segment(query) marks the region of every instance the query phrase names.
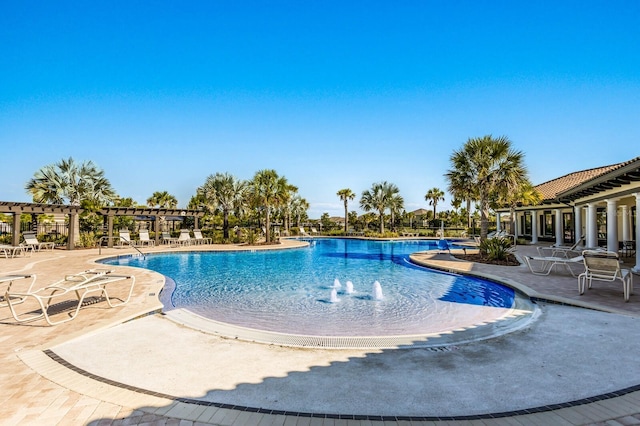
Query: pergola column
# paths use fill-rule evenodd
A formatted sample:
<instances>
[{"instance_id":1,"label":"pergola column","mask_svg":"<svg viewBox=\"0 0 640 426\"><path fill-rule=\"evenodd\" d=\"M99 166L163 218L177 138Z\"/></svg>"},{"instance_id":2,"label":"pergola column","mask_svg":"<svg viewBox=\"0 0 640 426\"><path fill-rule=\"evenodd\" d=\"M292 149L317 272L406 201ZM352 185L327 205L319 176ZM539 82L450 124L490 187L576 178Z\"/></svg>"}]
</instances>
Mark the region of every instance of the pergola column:
<instances>
[{"instance_id":1,"label":"pergola column","mask_svg":"<svg viewBox=\"0 0 640 426\"><path fill-rule=\"evenodd\" d=\"M640 250L638 250L638 243L640 240L640 226L636 221L635 240L636 254L635 267L633 268L633 272L640 273ZM634 193L636 201L636 216L640 211L640 193ZM635 220L637 221L637 215Z\"/></svg>"},{"instance_id":2,"label":"pergola column","mask_svg":"<svg viewBox=\"0 0 640 426\"><path fill-rule=\"evenodd\" d=\"M107 216L107 237L108 235L107 243L107 247L112 248L114 244L113 243L113 239L111 238L113 235L113 227L114 215L110 212Z\"/></svg>"},{"instance_id":3,"label":"pergola column","mask_svg":"<svg viewBox=\"0 0 640 426\"><path fill-rule=\"evenodd\" d=\"M538 242L538 222L537 211L532 209L531 214L532 228L531 243L533 244L537 244Z\"/></svg>"},{"instance_id":4,"label":"pergola column","mask_svg":"<svg viewBox=\"0 0 640 426\"><path fill-rule=\"evenodd\" d=\"M559 246L563 244L563 232L562 215L562 211L559 209L555 209L555 226L556 242L555 244Z\"/></svg>"},{"instance_id":5,"label":"pergola column","mask_svg":"<svg viewBox=\"0 0 640 426\"><path fill-rule=\"evenodd\" d=\"M153 224L155 238L155 247L159 246L160 242L159 216L157 214L153 216L154 221Z\"/></svg>"},{"instance_id":6,"label":"pergola column","mask_svg":"<svg viewBox=\"0 0 640 426\"><path fill-rule=\"evenodd\" d=\"M575 237L575 241L573 242L577 242L581 240L583 235L582 234L582 207L580 206L574 206L574 217Z\"/></svg>"},{"instance_id":7,"label":"pergola column","mask_svg":"<svg viewBox=\"0 0 640 426\"><path fill-rule=\"evenodd\" d=\"M607 250L609 251L618 252L618 228L617 205L617 199L606 199L607 205Z\"/></svg>"},{"instance_id":8,"label":"pergola column","mask_svg":"<svg viewBox=\"0 0 640 426\"><path fill-rule=\"evenodd\" d=\"M597 221L597 209L595 203L589 203L587 206L587 222L586 227L587 231L586 238L586 246L592 248L598 246Z\"/></svg>"},{"instance_id":9,"label":"pergola column","mask_svg":"<svg viewBox=\"0 0 640 426\"><path fill-rule=\"evenodd\" d=\"M496 212L496 231L499 232L501 231L501 220L500 213L498 212Z\"/></svg>"},{"instance_id":10,"label":"pergola column","mask_svg":"<svg viewBox=\"0 0 640 426\"><path fill-rule=\"evenodd\" d=\"M19 210L13 213L12 243L12 245L17 247L20 243L20 224L21 210Z\"/></svg>"},{"instance_id":11,"label":"pergola column","mask_svg":"<svg viewBox=\"0 0 640 426\"><path fill-rule=\"evenodd\" d=\"M77 212L72 212L69 216L69 225L68 230L67 249L72 251L75 247L75 226L74 226L76 218L78 214Z\"/></svg>"}]
</instances>

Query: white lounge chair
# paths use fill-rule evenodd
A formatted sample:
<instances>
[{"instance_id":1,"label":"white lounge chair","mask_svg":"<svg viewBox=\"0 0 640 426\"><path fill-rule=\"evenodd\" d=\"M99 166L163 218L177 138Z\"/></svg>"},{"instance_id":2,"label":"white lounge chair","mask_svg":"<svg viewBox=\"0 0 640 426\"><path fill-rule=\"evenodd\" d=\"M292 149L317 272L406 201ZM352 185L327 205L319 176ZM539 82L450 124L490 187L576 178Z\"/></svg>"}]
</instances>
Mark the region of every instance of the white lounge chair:
<instances>
[{"instance_id":1,"label":"white lounge chair","mask_svg":"<svg viewBox=\"0 0 640 426\"><path fill-rule=\"evenodd\" d=\"M200 230L196 229L193 230L194 238L194 242L197 244L211 244L211 238L207 237L203 237L203 236Z\"/></svg>"},{"instance_id":2,"label":"white lounge chair","mask_svg":"<svg viewBox=\"0 0 640 426\"><path fill-rule=\"evenodd\" d=\"M628 302L630 295L633 294L633 276L630 270L621 268L618 256L615 252L584 250L583 254L585 269L583 273L578 276L578 284L579 294L584 294L586 288L591 288L593 280L602 281L614 282L619 280L623 286L623 293L625 302Z\"/></svg>"},{"instance_id":3,"label":"white lounge chair","mask_svg":"<svg viewBox=\"0 0 640 426\"><path fill-rule=\"evenodd\" d=\"M537 249L540 256L573 257L581 254L584 249L579 248L584 246L584 236L570 246L564 245L556 245L556 244L546 247L542 246L538 246Z\"/></svg>"},{"instance_id":4,"label":"white lounge chair","mask_svg":"<svg viewBox=\"0 0 640 426\"><path fill-rule=\"evenodd\" d=\"M180 235L179 236L175 242L178 244L183 245L189 245L192 243L192 239L190 235L190 231L187 229L181 229Z\"/></svg>"},{"instance_id":5,"label":"white lounge chair","mask_svg":"<svg viewBox=\"0 0 640 426\"><path fill-rule=\"evenodd\" d=\"M29 253L29 251L33 251L33 248L28 246L22 245L14 246L2 244L0 247L0 253L6 258L13 258L17 257L21 255L25 255Z\"/></svg>"},{"instance_id":6,"label":"white lounge chair","mask_svg":"<svg viewBox=\"0 0 640 426\"><path fill-rule=\"evenodd\" d=\"M139 233L139 238L138 245L143 246L145 245L150 246L155 246L155 240L150 239L149 232L148 230L140 230Z\"/></svg>"},{"instance_id":7,"label":"white lounge chair","mask_svg":"<svg viewBox=\"0 0 640 426\"><path fill-rule=\"evenodd\" d=\"M68 275L63 279L36 290L32 290L33 284L27 292L19 292L9 289L5 292L5 299L15 320L19 322L32 321L43 318L50 326L73 320L78 314L87 296L94 293L100 293L110 307L116 307L125 304L130 300L135 283L135 277L131 275L120 275L112 274L110 270L97 269L85 271L80 273ZM108 288L117 283L121 283L130 279L130 285L126 297L122 299L117 299L109 295ZM71 312L61 320L52 320L50 310L52 306L71 302ZM25 313L21 314L17 312L15 305L26 302ZM37 303L36 314L31 304L27 302L32 299ZM113 300L119 300L114 304Z\"/></svg>"},{"instance_id":8,"label":"white lounge chair","mask_svg":"<svg viewBox=\"0 0 640 426\"><path fill-rule=\"evenodd\" d=\"M54 242L42 242L38 241L35 233L30 232L26 232L22 234L25 241L25 246L30 247L34 251L39 251L44 248L44 249L48 249L52 250L56 247Z\"/></svg>"},{"instance_id":9,"label":"white lounge chair","mask_svg":"<svg viewBox=\"0 0 640 426\"><path fill-rule=\"evenodd\" d=\"M312 236L308 233L305 231L304 227L299 227L300 233L303 237L312 238Z\"/></svg>"},{"instance_id":10,"label":"white lounge chair","mask_svg":"<svg viewBox=\"0 0 640 426\"><path fill-rule=\"evenodd\" d=\"M161 237L163 245L164 244L169 244L173 245L177 242L177 238L175 237L171 237L170 233L168 232L162 232Z\"/></svg>"},{"instance_id":11,"label":"white lounge chair","mask_svg":"<svg viewBox=\"0 0 640 426\"><path fill-rule=\"evenodd\" d=\"M0 293L0 307L8 306L7 297L7 293L9 292L16 281L30 280L29 284L25 292L31 292L36 279L36 274L27 274L19 275L15 274L13 275L0 276L0 284L8 283L7 289L6 289ZM13 303L18 304L24 302L25 298L23 297L15 297Z\"/></svg>"},{"instance_id":12,"label":"white lounge chair","mask_svg":"<svg viewBox=\"0 0 640 426\"><path fill-rule=\"evenodd\" d=\"M582 269L583 263L583 256L576 256L571 258L555 256L522 256L531 273L538 275L549 275L554 268L554 267L561 266L565 268L572 276L577 277L576 272L570 267L577 265ZM539 266L534 264L539 262Z\"/></svg>"},{"instance_id":13,"label":"white lounge chair","mask_svg":"<svg viewBox=\"0 0 640 426\"><path fill-rule=\"evenodd\" d=\"M118 244L120 246L127 245L131 245L132 247L135 243L131 240L130 233L128 230L120 230L119 232L119 236L120 238Z\"/></svg>"}]
</instances>

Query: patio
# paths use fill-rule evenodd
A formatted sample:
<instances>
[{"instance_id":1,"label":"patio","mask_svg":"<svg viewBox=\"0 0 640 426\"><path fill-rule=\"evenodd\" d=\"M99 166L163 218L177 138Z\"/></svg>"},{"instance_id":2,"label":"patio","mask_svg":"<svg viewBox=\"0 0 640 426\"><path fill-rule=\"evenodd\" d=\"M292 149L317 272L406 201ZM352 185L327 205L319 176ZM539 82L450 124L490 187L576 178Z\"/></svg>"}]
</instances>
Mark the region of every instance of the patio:
<instances>
[{"instance_id":1,"label":"patio","mask_svg":"<svg viewBox=\"0 0 640 426\"><path fill-rule=\"evenodd\" d=\"M52 357L51 348L64 347L74 348L76 338L89 338L106 333L116 333L114 326L136 318L146 317L124 324L123 331L138 329L138 333L119 335L123 341L109 340L116 353L137 341L150 350L160 340L151 333L148 342L143 334L148 323L173 328L161 315L146 316L161 309L157 296L164 283L163 277L154 272L122 267L117 272L133 273L136 277L136 288L131 302L119 308L107 309L99 303L84 308L76 320L53 327L48 327L39 322L17 326L6 309L0 311L0 352L4 367L1 374L3 383L0 399L9 415L3 418L2 424L231 424L239 425L288 424L309 425L438 424L434 419L410 422L400 417L391 423L370 419L299 416L300 407L292 407L291 413L248 412L240 407L191 404L188 400L175 399L171 392L145 392L145 384L141 382L122 386L121 380L105 380L88 375L74 367ZM608 317L612 323L630 324L640 312L640 294L632 295L629 303L624 303L621 286L598 283L582 297L578 295L576 278L562 272L553 272L547 277L534 276L523 264L519 267L501 267L453 261L447 255L417 254L415 260L437 267L495 277L528 291L534 298L550 306L563 303L600 309L616 313ZM463 424L594 424L617 418L623 424L640 423L640 390L636 389L619 396L532 413L513 413L507 417L459 420ZM40 282L50 282L67 272L79 271L93 267L98 250L87 250L40 252L27 257L0 260L3 275L19 272L37 273ZM178 382L194 374L151 363L147 376L173 374ZM374 354L362 355L395 363L412 351L401 351L396 354ZM571 310L571 316L583 312L585 319L606 315L593 311ZM131 254L127 249L103 249L103 255ZM333 393L338 399L348 393L348 388L318 390ZM298 350L271 348L288 362L286 356ZM536 248L529 246L518 246L518 253L534 254ZM184 340L199 332L185 330ZM245 349L249 343L237 342L237 350ZM211 249L227 249L236 247L210 245ZM224 341L229 350L232 355L234 342ZM159 247L143 250L150 253L168 248ZM614 342L617 335L612 331L607 339ZM194 397L185 393L176 396L184 399ZM354 358L348 365L357 366L359 361ZM437 412L425 412L425 416L438 416ZM573 330L571 338L579 339L580 335ZM315 363L327 362L330 358L320 358ZM584 354L583 362L589 362L589 354ZM270 350L267 345L258 350ZM487 377L477 376L476 381ZM243 407L250 406L251 399Z\"/></svg>"}]
</instances>

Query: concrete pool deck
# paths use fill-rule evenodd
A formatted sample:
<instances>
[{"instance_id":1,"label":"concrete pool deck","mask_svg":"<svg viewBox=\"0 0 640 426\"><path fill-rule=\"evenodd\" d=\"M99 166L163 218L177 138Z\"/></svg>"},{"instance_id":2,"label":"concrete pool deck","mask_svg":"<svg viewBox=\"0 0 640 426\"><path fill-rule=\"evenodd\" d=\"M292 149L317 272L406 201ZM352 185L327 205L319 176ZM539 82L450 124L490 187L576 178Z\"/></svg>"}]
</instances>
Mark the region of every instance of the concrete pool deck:
<instances>
[{"instance_id":1,"label":"concrete pool deck","mask_svg":"<svg viewBox=\"0 0 640 426\"><path fill-rule=\"evenodd\" d=\"M235 425L272 424L329 425L414 424L592 424L640 424L640 381L638 325L640 294L632 295L628 304L623 301L621 286L598 283L582 297L577 294L576 279L561 272L544 277L534 276L524 267L500 267L453 261L446 255L418 254L416 260L435 266L503 278L526 289L539 299L595 307L615 313L606 313L545 302L540 304L544 314L530 327L504 337L437 350L421 349L340 351L295 349L233 341L181 327L160 314L127 321L161 309L157 297L164 279L155 272L117 266L117 270L136 274L137 280L134 298L123 307L108 310L102 302L83 308L76 320L50 328L39 322L17 325L6 308L0 308L0 351L3 361L1 400L6 411L0 424L216 424ZM38 282L48 283L67 273L91 268L99 250L38 252L26 258L0 259L1 276L20 271L38 274ZM132 249L107 249L102 255L133 254ZM534 247L518 247L518 253L535 253ZM227 249L235 247L210 245L195 249ZM329 415L322 417L305 415L312 411ZM505 413L496 419L483 415ZM538 412L519 411L528 408L539 408ZM191 400L215 402L209 405Z\"/></svg>"}]
</instances>

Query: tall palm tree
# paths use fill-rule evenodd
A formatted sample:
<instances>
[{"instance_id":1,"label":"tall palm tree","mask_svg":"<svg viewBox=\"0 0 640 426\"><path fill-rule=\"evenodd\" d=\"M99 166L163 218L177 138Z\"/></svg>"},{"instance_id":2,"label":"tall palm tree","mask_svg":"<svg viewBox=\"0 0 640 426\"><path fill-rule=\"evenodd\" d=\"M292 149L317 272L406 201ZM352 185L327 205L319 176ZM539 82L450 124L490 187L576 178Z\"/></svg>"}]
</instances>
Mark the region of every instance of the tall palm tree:
<instances>
[{"instance_id":1,"label":"tall palm tree","mask_svg":"<svg viewBox=\"0 0 640 426\"><path fill-rule=\"evenodd\" d=\"M289 198L291 192L294 187L290 185L285 177L280 177L275 170L269 169L257 171L253 179L250 183L249 189L253 203L259 208L264 211L265 219L265 233L266 241L270 242L270 230L271 212L280 206Z\"/></svg>"},{"instance_id":2,"label":"tall palm tree","mask_svg":"<svg viewBox=\"0 0 640 426\"><path fill-rule=\"evenodd\" d=\"M32 196L34 202L41 203L63 204L68 203L73 206L80 206L83 201L91 202L91 204L104 206L116 199L117 195L110 183L104 176L104 171L100 169L91 161L85 161L79 164L71 158L64 159L57 163L45 166L36 172L33 178L28 181L25 188ZM74 230L74 244L80 243L79 229L79 218L77 214L72 225Z\"/></svg>"},{"instance_id":3,"label":"tall palm tree","mask_svg":"<svg viewBox=\"0 0 640 426\"><path fill-rule=\"evenodd\" d=\"M399 192L398 187L394 184L385 181L378 183L374 183L371 189L363 191L360 201L360 207L367 212L374 210L378 212L380 223L380 233L384 234L384 213L386 209L393 205L394 199Z\"/></svg>"},{"instance_id":4,"label":"tall palm tree","mask_svg":"<svg viewBox=\"0 0 640 426\"><path fill-rule=\"evenodd\" d=\"M248 185L247 181L239 180L229 173L217 173L214 175L209 175L206 180L203 186L199 187L197 191L203 198L208 209L212 211L217 210L221 211L223 215L223 237L225 240L229 239L229 214L235 210L239 209L245 201L247 192Z\"/></svg>"},{"instance_id":5,"label":"tall palm tree","mask_svg":"<svg viewBox=\"0 0 640 426\"><path fill-rule=\"evenodd\" d=\"M391 227L395 229L395 222L397 217L401 215L404 208L404 200L402 196L398 193L394 193L389 197L388 207L390 211Z\"/></svg>"},{"instance_id":6,"label":"tall palm tree","mask_svg":"<svg viewBox=\"0 0 640 426\"><path fill-rule=\"evenodd\" d=\"M295 219L296 226L300 226L301 221L306 215L306 213L310 205L307 200L298 195L294 195L296 196L292 197L289 203L289 209L290 213Z\"/></svg>"},{"instance_id":7,"label":"tall palm tree","mask_svg":"<svg viewBox=\"0 0 640 426\"><path fill-rule=\"evenodd\" d=\"M434 224L436 217L436 207L439 201L445 201L444 195L445 195L443 191L436 187L433 188L428 190L427 194L425 196L425 200L428 201L429 205L433 205L433 212Z\"/></svg>"},{"instance_id":8,"label":"tall palm tree","mask_svg":"<svg viewBox=\"0 0 640 426\"><path fill-rule=\"evenodd\" d=\"M172 195L166 191L156 191L146 200L147 206L154 208L175 209L178 203L176 197Z\"/></svg>"},{"instance_id":9,"label":"tall palm tree","mask_svg":"<svg viewBox=\"0 0 640 426\"><path fill-rule=\"evenodd\" d=\"M354 199L356 195L351 189L347 188L338 191L336 195L343 201L345 215L344 228L345 236L348 228L348 201Z\"/></svg>"},{"instance_id":10,"label":"tall palm tree","mask_svg":"<svg viewBox=\"0 0 640 426\"><path fill-rule=\"evenodd\" d=\"M458 196L464 193L468 197L476 197L479 202L481 219L481 229L480 234L482 239L486 238L488 229L489 205L490 201L503 191L512 192L527 178L527 171L523 163L524 155L521 151L512 149L510 140L503 136L496 138L489 135L479 138L470 138L460 150L454 152L451 157L452 168L446 175L450 185L460 185L460 192L454 192L454 196Z\"/></svg>"},{"instance_id":11,"label":"tall palm tree","mask_svg":"<svg viewBox=\"0 0 640 426\"><path fill-rule=\"evenodd\" d=\"M471 162L468 158L470 154L464 150L454 151L450 159L452 166L452 170L448 171L445 176L449 183L447 189L453 195L454 199L464 200L466 204L467 227L471 229L471 203L478 201L477 190L473 183L474 179L473 171L471 168Z\"/></svg>"}]
</instances>

